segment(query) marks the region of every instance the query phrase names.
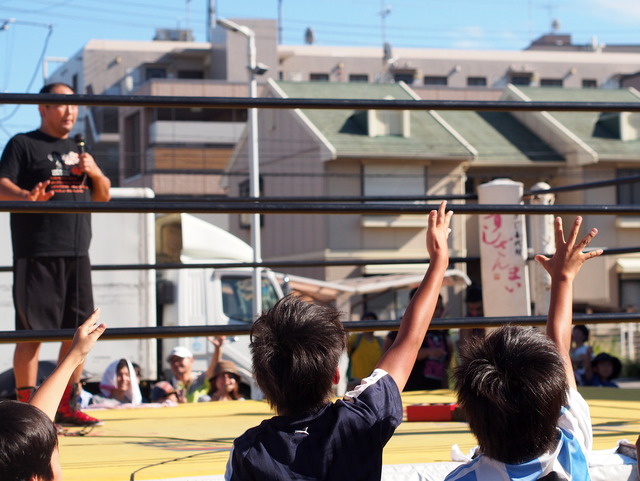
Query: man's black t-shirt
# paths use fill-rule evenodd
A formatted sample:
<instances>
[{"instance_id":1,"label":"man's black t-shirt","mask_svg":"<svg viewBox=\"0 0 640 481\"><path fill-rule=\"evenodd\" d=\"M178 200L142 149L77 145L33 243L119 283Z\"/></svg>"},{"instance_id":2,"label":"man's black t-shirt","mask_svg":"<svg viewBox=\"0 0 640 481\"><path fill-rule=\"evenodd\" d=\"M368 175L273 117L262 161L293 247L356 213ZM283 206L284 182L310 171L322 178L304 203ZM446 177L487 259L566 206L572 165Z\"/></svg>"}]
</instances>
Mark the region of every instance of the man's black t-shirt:
<instances>
[{"instance_id":1,"label":"man's black t-shirt","mask_svg":"<svg viewBox=\"0 0 640 481\"><path fill-rule=\"evenodd\" d=\"M77 170L79 160L76 143L71 139L57 139L37 130L24 134L18 134L11 139L5 148L0 161L0 177L6 177L22 189L31 190L38 182L50 180L49 190L56 192L50 201L91 201L90 179ZM12 242L14 258L45 256L87 256L91 238L91 225L90 214L11 213Z\"/></svg>"}]
</instances>

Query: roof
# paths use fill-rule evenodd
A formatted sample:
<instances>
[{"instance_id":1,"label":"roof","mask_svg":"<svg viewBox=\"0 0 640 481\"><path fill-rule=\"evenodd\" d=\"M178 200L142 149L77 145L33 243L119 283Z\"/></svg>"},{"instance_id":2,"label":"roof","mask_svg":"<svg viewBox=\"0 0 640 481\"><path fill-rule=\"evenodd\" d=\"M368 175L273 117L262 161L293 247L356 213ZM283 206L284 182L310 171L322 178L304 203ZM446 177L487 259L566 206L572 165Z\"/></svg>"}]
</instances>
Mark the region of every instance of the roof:
<instances>
[{"instance_id":1,"label":"roof","mask_svg":"<svg viewBox=\"0 0 640 481\"><path fill-rule=\"evenodd\" d=\"M563 157L508 112L437 111L439 115L448 123L478 152L474 162L490 165L527 165L542 162L564 162Z\"/></svg>"},{"instance_id":2,"label":"roof","mask_svg":"<svg viewBox=\"0 0 640 481\"><path fill-rule=\"evenodd\" d=\"M424 158L468 158L470 153L443 125L426 111L410 111L411 136L388 135L369 137L359 121L360 112L351 110L302 109L303 113L322 133L331 145L335 148L337 156L401 157ZM388 84L333 82L287 82L281 81L276 83L288 98L362 99L380 99L391 98L399 100L413 100L413 96L399 84Z\"/></svg>"},{"instance_id":3,"label":"roof","mask_svg":"<svg viewBox=\"0 0 640 481\"><path fill-rule=\"evenodd\" d=\"M596 152L600 160L612 159L633 158L637 160L640 155L640 140L633 140L623 141L607 128L602 122L598 123L602 114L598 112L549 112L549 114ZM516 87L524 96L532 101L567 102L640 102L640 97L630 89L601 89L587 88L583 89L561 88L550 88Z\"/></svg>"}]
</instances>

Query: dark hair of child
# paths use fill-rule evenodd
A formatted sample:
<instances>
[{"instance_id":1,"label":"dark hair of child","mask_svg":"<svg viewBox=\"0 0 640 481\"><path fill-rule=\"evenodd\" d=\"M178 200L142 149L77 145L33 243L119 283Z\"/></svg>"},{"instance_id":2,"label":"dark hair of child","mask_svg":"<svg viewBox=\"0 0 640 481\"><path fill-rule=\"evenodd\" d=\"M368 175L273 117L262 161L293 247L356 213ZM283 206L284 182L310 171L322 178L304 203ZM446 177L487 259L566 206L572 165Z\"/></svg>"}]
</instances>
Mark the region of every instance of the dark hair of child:
<instances>
[{"instance_id":1,"label":"dark hair of child","mask_svg":"<svg viewBox=\"0 0 640 481\"><path fill-rule=\"evenodd\" d=\"M253 371L257 382L269 403L279 415L292 415L316 412L330 400L334 375L346 343L346 333L340 320L340 313L333 308L311 304L290 295L280 300L275 306L256 320L251 330L251 350L253 358Z\"/></svg>"},{"instance_id":2,"label":"dark hair of child","mask_svg":"<svg viewBox=\"0 0 640 481\"><path fill-rule=\"evenodd\" d=\"M0 437L0 480L6 480L27 481L33 477L46 481L53 480L53 474L51 466L51 459L58 442L56 430L52 422L46 414L36 407L29 404L16 401L6 400L8 401L0 401Z\"/></svg>"},{"instance_id":3,"label":"dark hair of child","mask_svg":"<svg viewBox=\"0 0 640 481\"><path fill-rule=\"evenodd\" d=\"M507 464L520 464L535 458L555 448L558 438L556 426L562 408L567 402L567 379L561 358L554 343L542 333L533 329L506 325L488 335L485 339L473 337L460 354L460 364L455 370L456 389L458 393L458 401L465 414L471 429L478 441L481 452L492 458Z\"/></svg>"}]
</instances>

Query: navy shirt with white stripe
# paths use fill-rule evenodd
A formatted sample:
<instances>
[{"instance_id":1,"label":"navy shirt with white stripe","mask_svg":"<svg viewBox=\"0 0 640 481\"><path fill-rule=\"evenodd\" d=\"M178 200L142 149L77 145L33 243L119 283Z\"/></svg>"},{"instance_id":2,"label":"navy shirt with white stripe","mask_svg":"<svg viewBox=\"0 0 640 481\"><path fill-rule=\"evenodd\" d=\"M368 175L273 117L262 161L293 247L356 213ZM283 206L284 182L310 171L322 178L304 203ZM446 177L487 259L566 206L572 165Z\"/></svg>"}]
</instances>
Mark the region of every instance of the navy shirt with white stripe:
<instances>
[{"instance_id":1,"label":"navy shirt with white stripe","mask_svg":"<svg viewBox=\"0 0 640 481\"><path fill-rule=\"evenodd\" d=\"M402 403L400 393L394 379L384 371L377 369L354 390L346 394L344 399L328 404L315 414L303 416L276 416L247 431L235 440L224 479L231 481L242 480L350 480L380 480L382 467L382 450L402 420Z\"/></svg>"}]
</instances>

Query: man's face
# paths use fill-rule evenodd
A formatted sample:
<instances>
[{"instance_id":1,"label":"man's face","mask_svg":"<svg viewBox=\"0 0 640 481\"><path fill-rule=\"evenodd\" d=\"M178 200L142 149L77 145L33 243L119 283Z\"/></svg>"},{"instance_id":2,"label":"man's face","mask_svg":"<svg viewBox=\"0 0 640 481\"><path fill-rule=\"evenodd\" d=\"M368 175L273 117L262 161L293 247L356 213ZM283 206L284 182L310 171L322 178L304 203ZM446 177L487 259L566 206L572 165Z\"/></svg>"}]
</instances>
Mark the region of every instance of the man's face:
<instances>
[{"instance_id":1,"label":"man's face","mask_svg":"<svg viewBox=\"0 0 640 481\"><path fill-rule=\"evenodd\" d=\"M78 109L76 105L40 105L39 110L41 117L41 130L45 133L54 137L61 138L67 138L74 126L77 118ZM51 93L58 94L72 95L74 92L68 87L61 85L57 85L52 89Z\"/></svg>"},{"instance_id":2,"label":"man's face","mask_svg":"<svg viewBox=\"0 0 640 481\"><path fill-rule=\"evenodd\" d=\"M169 360L170 367L171 371L174 376L179 377L186 374L190 376L193 358L184 358L176 356L172 356Z\"/></svg>"}]
</instances>

